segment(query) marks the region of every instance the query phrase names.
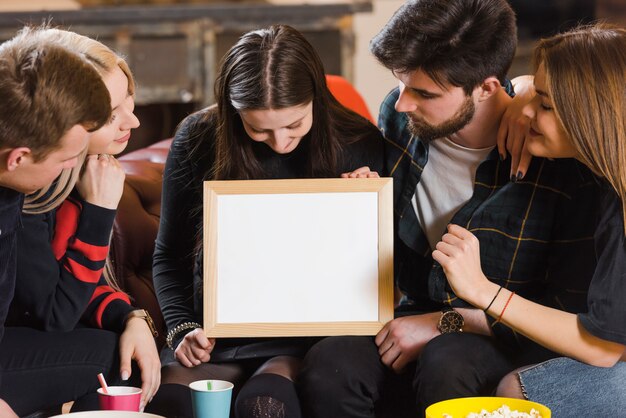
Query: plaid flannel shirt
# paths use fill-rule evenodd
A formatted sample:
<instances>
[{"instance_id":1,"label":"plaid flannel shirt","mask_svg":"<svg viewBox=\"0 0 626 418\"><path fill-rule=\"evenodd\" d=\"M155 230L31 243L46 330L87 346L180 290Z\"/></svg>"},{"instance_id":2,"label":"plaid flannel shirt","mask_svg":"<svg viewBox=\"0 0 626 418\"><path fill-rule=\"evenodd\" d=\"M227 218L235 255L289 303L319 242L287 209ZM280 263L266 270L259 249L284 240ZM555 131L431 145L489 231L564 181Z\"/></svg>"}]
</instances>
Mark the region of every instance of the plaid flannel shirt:
<instances>
[{"instance_id":1,"label":"plaid flannel shirt","mask_svg":"<svg viewBox=\"0 0 626 418\"><path fill-rule=\"evenodd\" d=\"M566 281L559 273L563 255L580 252L593 253L593 231L588 222L574 222L571 216L591 213L593 209L572 210L581 202L592 202L598 185L590 171L573 159L550 160L534 157L524 178L516 183L510 182L510 158L501 162L495 148L478 168L475 176L473 197L453 216L451 222L464 227L476 235L480 242L481 262L483 271L490 280L526 298L572 312L586 311L585 296L591 274L579 280ZM406 115L393 109L400 93L397 88L388 94L381 106L379 124L386 141L385 145L387 174L394 178L395 276L396 285L404 294L396 315L437 310L445 304L460 307L469 306L453 294L441 266L432 259L430 246L410 202L428 159L428 144L408 132ZM504 342L518 346L524 339L509 328L489 318L494 334ZM594 265L589 261L584 268L592 272ZM514 95L509 82L506 88L508 94Z\"/></svg>"}]
</instances>

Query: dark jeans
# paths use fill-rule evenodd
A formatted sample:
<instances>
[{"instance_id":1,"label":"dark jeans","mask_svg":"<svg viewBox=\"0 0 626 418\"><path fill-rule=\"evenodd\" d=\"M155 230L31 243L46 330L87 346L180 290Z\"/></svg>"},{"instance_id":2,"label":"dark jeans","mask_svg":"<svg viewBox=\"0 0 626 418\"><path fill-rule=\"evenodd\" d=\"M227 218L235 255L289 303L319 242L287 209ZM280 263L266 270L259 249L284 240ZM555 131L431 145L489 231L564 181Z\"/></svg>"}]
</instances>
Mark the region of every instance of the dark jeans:
<instances>
[{"instance_id":1,"label":"dark jeans","mask_svg":"<svg viewBox=\"0 0 626 418\"><path fill-rule=\"evenodd\" d=\"M76 402L77 409L98 409L95 392L99 385L97 374L102 372L110 385L120 384L118 348L118 335L112 332L89 328L76 329L69 332L44 332L29 328L14 328L10 327L5 329L4 337L0 345L0 363L2 380L0 384L0 398L4 399L20 416L67 402L84 398L81 406L81 401ZM140 374L133 370L133 377Z\"/></svg>"},{"instance_id":2,"label":"dark jeans","mask_svg":"<svg viewBox=\"0 0 626 418\"><path fill-rule=\"evenodd\" d=\"M504 375L517 366L491 338L467 333L454 333L436 337L427 344L416 363L408 365L405 373L396 375L380 361L377 348L372 337L328 337L311 348L305 358L303 368L298 380L299 392L304 411L312 418L332 417L336 418L353 417L397 416L400 412L412 417L421 416L428 405L445 399L490 394ZM389 407L398 411L389 414Z\"/></svg>"}]
</instances>

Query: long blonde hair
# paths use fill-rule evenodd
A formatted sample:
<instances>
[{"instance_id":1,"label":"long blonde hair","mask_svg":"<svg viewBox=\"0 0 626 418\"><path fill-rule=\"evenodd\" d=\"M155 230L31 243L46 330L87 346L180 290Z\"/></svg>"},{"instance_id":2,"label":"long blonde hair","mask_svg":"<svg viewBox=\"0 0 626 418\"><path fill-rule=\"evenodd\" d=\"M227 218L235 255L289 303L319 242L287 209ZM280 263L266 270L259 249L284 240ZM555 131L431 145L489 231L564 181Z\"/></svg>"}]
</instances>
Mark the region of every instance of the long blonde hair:
<instances>
[{"instance_id":1,"label":"long blonde hair","mask_svg":"<svg viewBox=\"0 0 626 418\"><path fill-rule=\"evenodd\" d=\"M626 43L626 29L619 27L600 23L589 26L583 26L572 30L540 41L535 50L534 57L535 69L542 65L545 69L548 91L553 101L555 114L578 152L580 160L596 174L606 178L619 196L622 202L624 225L626 234Z\"/></svg>"},{"instance_id":2,"label":"long blonde hair","mask_svg":"<svg viewBox=\"0 0 626 418\"><path fill-rule=\"evenodd\" d=\"M72 32L55 28L40 27L22 29L31 38L43 43L51 43L56 44L82 56L95 67L102 77L111 73L117 65L128 78L128 84L129 94L134 94L135 88L134 79L126 61L105 45L91 38ZM74 168L65 170L56 180L53 184L26 197L23 210L26 214L38 214L47 212L59 206L69 194L74 187L87 154L86 150L79 158L79 162Z\"/></svg>"},{"instance_id":3,"label":"long blonde hair","mask_svg":"<svg viewBox=\"0 0 626 418\"><path fill-rule=\"evenodd\" d=\"M109 74L118 66L128 78L128 93L133 95L135 91L135 81L128 65L125 60L104 44L88 37L69 31L45 27L29 28L22 29L29 32L30 36L44 42L56 44L85 57L103 77ZM39 214L47 212L59 206L67 197L74 187L82 169L87 153L87 148L79 157L79 162L74 168L64 170L53 184L26 197L23 208L23 212L29 214ZM108 285L116 290L121 290L115 278L110 258L108 254L107 256L103 273Z\"/></svg>"}]
</instances>

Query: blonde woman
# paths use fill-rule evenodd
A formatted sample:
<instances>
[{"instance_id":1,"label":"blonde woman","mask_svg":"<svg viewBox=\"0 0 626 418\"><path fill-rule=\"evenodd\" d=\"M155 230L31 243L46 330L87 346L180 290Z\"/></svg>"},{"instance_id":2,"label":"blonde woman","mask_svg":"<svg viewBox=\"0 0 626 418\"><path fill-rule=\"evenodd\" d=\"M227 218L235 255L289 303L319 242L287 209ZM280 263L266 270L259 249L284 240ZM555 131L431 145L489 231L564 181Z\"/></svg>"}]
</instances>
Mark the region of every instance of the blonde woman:
<instances>
[{"instance_id":1,"label":"blonde woman","mask_svg":"<svg viewBox=\"0 0 626 418\"><path fill-rule=\"evenodd\" d=\"M27 197L22 218L23 226L18 234L17 284L9 315L11 326L20 327L24 344L39 344L49 349L49 362L44 366L22 359L19 365L9 362L3 368L16 370L11 388L2 388L3 396L12 405L19 405L19 399L11 403L12 397L24 398L18 391L26 385L35 385L39 406L31 398L27 402L35 408L56 402L64 402L95 391L98 384L95 376L102 371L111 384L132 378L132 384L142 386L142 408L154 395L160 383L160 363L149 319L143 310L137 310L131 304L128 296L119 290L112 278L103 274L115 212L123 190L124 173L120 163L112 156L124 151L132 129L140 125L134 114L134 81L126 62L103 44L72 32L49 28L23 29L23 35L60 45L85 57L100 73L110 95L112 114L107 123L91 135L81 165L62 174L51 187ZM72 347L73 364L55 373L68 373L68 379L59 388L58 379L45 379L47 368L51 364L64 362L69 353L59 348L64 345ZM131 359L137 362L140 371L133 371ZM47 387L46 382L57 382L55 387ZM91 408L78 402L77 408ZM31 365L37 372L26 373Z\"/></svg>"},{"instance_id":2,"label":"blonde woman","mask_svg":"<svg viewBox=\"0 0 626 418\"><path fill-rule=\"evenodd\" d=\"M579 187L569 197L570 204L554 232L563 240L569 240L572 251L548 252L550 268L545 278L543 294L524 298L487 279L481 268L479 242L470 230L451 224L432 256L441 264L456 295L527 338L553 352L551 360L517 370L506 377L500 385L498 394L530 399L548 405L556 417L593 416L621 416L626 408L626 306L623 302L626 298L626 97L626 29L601 25L576 29L541 41L535 51L535 95L523 112L531 120L525 146L531 155L555 159L566 158L579 165Z\"/></svg>"}]
</instances>

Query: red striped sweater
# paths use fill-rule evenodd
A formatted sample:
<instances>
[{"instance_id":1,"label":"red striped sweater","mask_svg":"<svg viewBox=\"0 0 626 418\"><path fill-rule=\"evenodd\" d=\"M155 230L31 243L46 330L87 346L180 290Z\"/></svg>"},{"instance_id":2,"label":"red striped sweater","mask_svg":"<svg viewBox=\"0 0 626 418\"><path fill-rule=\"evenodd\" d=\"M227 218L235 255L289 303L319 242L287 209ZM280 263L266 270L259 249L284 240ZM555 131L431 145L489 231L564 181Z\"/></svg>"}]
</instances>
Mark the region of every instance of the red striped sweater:
<instances>
[{"instance_id":1,"label":"red striped sweater","mask_svg":"<svg viewBox=\"0 0 626 418\"><path fill-rule=\"evenodd\" d=\"M68 331L74 329L79 323L122 333L126 315L133 309L127 294L115 291L107 285L102 272L104 267L115 211L93 205L80 199L74 194L56 210L44 214L23 216L24 227L18 232L18 255L16 291L11 307L10 322L14 325L31 326L39 329L53 331Z\"/></svg>"}]
</instances>

